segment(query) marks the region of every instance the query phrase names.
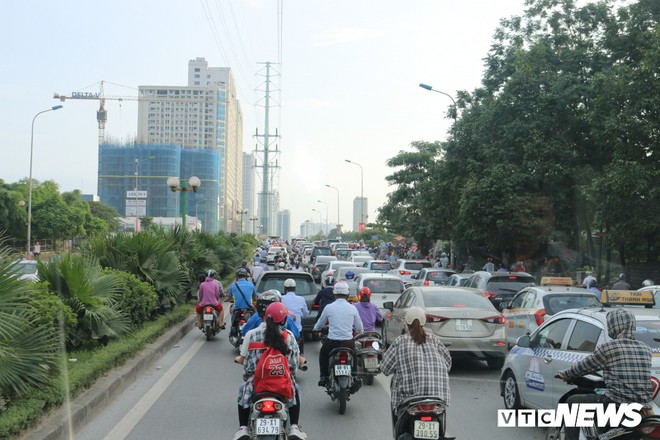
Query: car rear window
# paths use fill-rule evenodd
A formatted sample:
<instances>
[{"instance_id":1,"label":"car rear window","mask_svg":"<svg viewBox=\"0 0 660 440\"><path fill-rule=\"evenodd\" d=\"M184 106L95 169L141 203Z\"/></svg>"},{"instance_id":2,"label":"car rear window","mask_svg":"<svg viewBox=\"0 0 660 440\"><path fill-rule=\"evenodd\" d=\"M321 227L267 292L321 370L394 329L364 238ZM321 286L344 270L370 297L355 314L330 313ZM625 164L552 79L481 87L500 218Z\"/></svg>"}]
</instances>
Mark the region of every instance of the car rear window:
<instances>
[{"instance_id":1,"label":"car rear window","mask_svg":"<svg viewBox=\"0 0 660 440\"><path fill-rule=\"evenodd\" d=\"M534 277L528 276L524 276L508 275L510 276L494 277L490 278L487 283L489 292L490 291L505 293L516 293L525 287L536 285Z\"/></svg>"},{"instance_id":2,"label":"car rear window","mask_svg":"<svg viewBox=\"0 0 660 440\"><path fill-rule=\"evenodd\" d=\"M444 281L448 279L450 275L452 274L447 272L441 271L431 271L427 273L427 275L426 279L430 281Z\"/></svg>"},{"instance_id":3,"label":"car rear window","mask_svg":"<svg viewBox=\"0 0 660 440\"><path fill-rule=\"evenodd\" d=\"M372 263L369 267L373 270L384 270L388 271L392 268L390 263Z\"/></svg>"},{"instance_id":4,"label":"car rear window","mask_svg":"<svg viewBox=\"0 0 660 440\"><path fill-rule=\"evenodd\" d=\"M404 268L408 270L416 270L418 271L424 268L428 268L432 266L430 262L405 262L404 264Z\"/></svg>"},{"instance_id":5,"label":"car rear window","mask_svg":"<svg viewBox=\"0 0 660 440\"><path fill-rule=\"evenodd\" d=\"M314 249L313 253L315 256L326 255L324 256L329 256L331 255L331 251L330 248L324 247L318 247Z\"/></svg>"},{"instance_id":6,"label":"car rear window","mask_svg":"<svg viewBox=\"0 0 660 440\"><path fill-rule=\"evenodd\" d=\"M322 272L328 269L329 263L320 263L315 265L316 269L317 267L317 271L321 271Z\"/></svg>"},{"instance_id":7,"label":"car rear window","mask_svg":"<svg viewBox=\"0 0 660 440\"><path fill-rule=\"evenodd\" d=\"M312 295L316 295L317 291L316 285L310 277L297 277L288 272L287 274L270 276L264 274L257 287L257 292L262 293L268 290L274 289L279 291L280 293L284 292L284 283L286 279L291 278L296 281L296 294L301 296Z\"/></svg>"},{"instance_id":8,"label":"car rear window","mask_svg":"<svg viewBox=\"0 0 660 440\"><path fill-rule=\"evenodd\" d=\"M432 291L428 292L422 292L425 307L468 307L492 309L493 307L490 302L483 295L479 295L467 293L436 292Z\"/></svg>"},{"instance_id":9,"label":"car rear window","mask_svg":"<svg viewBox=\"0 0 660 440\"><path fill-rule=\"evenodd\" d=\"M593 307L600 306L600 302L595 295L583 294L576 294L572 295L564 294L551 294L543 297L543 305L548 315L553 315L561 311L574 308Z\"/></svg>"},{"instance_id":10,"label":"car rear window","mask_svg":"<svg viewBox=\"0 0 660 440\"><path fill-rule=\"evenodd\" d=\"M402 282L398 280L365 280L363 283L363 287L368 287L372 293L400 293L404 291L404 286Z\"/></svg>"},{"instance_id":11,"label":"car rear window","mask_svg":"<svg viewBox=\"0 0 660 440\"><path fill-rule=\"evenodd\" d=\"M645 320L641 320L637 319L636 323L637 323L635 334L635 339L643 342L650 346L653 354L660 354L660 320L655 319Z\"/></svg>"}]
</instances>

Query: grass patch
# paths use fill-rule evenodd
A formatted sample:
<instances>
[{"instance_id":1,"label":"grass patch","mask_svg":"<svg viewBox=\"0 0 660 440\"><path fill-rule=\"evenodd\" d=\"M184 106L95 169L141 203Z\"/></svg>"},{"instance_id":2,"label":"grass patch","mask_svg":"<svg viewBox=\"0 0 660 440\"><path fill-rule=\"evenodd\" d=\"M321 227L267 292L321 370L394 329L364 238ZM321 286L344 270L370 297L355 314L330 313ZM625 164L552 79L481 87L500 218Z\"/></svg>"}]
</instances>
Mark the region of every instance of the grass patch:
<instances>
[{"instance_id":1,"label":"grass patch","mask_svg":"<svg viewBox=\"0 0 660 440\"><path fill-rule=\"evenodd\" d=\"M78 361L68 363L69 382L71 399L75 399L80 393L91 386L102 375L116 367L123 365L149 344L164 334L170 327L181 322L191 316L193 310L189 304L183 304L157 319L105 346L91 351L78 351L67 353L67 358L74 358ZM11 402L6 409L0 416L0 439L8 439L19 434L37 423L41 417L64 402L64 396L61 377L56 377L48 385L31 390L26 397Z\"/></svg>"}]
</instances>

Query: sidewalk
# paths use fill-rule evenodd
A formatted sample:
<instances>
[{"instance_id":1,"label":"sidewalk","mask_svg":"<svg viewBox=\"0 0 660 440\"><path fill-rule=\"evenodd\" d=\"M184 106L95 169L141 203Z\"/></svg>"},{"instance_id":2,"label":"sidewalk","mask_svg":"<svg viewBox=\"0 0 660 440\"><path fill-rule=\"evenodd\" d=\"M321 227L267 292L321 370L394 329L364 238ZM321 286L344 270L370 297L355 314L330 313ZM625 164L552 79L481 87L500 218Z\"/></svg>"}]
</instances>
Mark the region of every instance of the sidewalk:
<instances>
[{"instance_id":1,"label":"sidewalk","mask_svg":"<svg viewBox=\"0 0 660 440\"><path fill-rule=\"evenodd\" d=\"M124 365L113 370L102 377L89 389L84 392L71 402L70 418L73 434L69 435L68 416L65 405L57 409L46 417L36 426L20 437L24 440L68 440L74 438L76 432L97 416L117 397L122 393L142 374L153 366L158 359L162 356L190 331L194 328L194 320L187 319L173 327L157 340L144 349Z\"/></svg>"}]
</instances>

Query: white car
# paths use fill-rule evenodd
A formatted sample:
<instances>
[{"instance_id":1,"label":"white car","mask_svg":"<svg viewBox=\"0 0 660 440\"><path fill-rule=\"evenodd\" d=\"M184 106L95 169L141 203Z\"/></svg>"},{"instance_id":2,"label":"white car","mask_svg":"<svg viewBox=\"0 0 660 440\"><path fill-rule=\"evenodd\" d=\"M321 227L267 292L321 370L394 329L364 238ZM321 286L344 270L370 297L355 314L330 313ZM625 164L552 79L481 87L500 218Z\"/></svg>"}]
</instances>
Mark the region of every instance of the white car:
<instances>
[{"instance_id":1,"label":"white car","mask_svg":"<svg viewBox=\"0 0 660 440\"><path fill-rule=\"evenodd\" d=\"M374 260L374 258L369 255L353 255L350 261L354 262L360 266L364 265L364 263Z\"/></svg>"},{"instance_id":2,"label":"white car","mask_svg":"<svg viewBox=\"0 0 660 440\"><path fill-rule=\"evenodd\" d=\"M332 277L335 270L342 267L357 267L357 264L351 262L345 261L341 261L337 260L335 261L330 261L326 270L322 273L321 278L321 285L326 288L327 282Z\"/></svg>"},{"instance_id":3,"label":"white car","mask_svg":"<svg viewBox=\"0 0 660 440\"><path fill-rule=\"evenodd\" d=\"M413 276L418 274L423 268L432 268L432 263L427 260L414 260L400 259L392 263L392 268L389 273L400 277L405 284L413 284L414 280Z\"/></svg>"},{"instance_id":4,"label":"white car","mask_svg":"<svg viewBox=\"0 0 660 440\"><path fill-rule=\"evenodd\" d=\"M382 273L366 273L360 275L356 278L357 288L358 292L362 287L368 287L372 293L371 302L378 307L382 314L388 313L384 306L384 302L396 302L405 288L403 281L398 277L394 275Z\"/></svg>"},{"instance_id":5,"label":"white car","mask_svg":"<svg viewBox=\"0 0 660 440\"><path fill-rule=\"evenodd\" d=\"M15 273L19 280L26 280L34 282L38 282L39 280L37 272L37 262L38 261L34 260L21 259L12 264L12 269Z\"/></svg>"}]
</instances>

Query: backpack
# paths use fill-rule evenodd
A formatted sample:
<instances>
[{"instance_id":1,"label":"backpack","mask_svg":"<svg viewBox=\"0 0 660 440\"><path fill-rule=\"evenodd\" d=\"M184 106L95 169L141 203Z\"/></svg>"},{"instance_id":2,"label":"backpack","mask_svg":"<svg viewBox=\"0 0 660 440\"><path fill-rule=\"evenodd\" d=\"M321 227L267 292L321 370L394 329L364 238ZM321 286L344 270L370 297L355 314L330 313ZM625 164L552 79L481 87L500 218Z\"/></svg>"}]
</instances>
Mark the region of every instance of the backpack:
<instances>
[{"instance_id":1,"label":"backpack","mask_svg":"<svg viewBox=\"0 0 660 440\"><path fill-rule=\"evenodd\" d=\"M294 394L293 387L293 381L289 367L287 357L278 350L272 347L268 347L262 342L250 342L248 350L265 350L258 361L256 367L253 379L255 393L261 393L268 392L280 395L288 400L292 399ZM282 333L286 342L288 334L286 331Z\"/></svg>"}]
</instances>

